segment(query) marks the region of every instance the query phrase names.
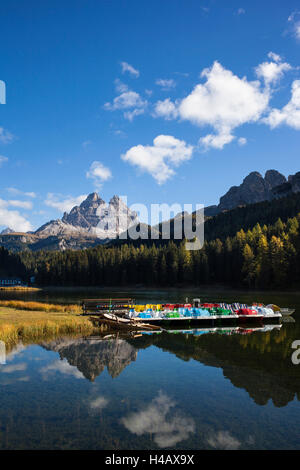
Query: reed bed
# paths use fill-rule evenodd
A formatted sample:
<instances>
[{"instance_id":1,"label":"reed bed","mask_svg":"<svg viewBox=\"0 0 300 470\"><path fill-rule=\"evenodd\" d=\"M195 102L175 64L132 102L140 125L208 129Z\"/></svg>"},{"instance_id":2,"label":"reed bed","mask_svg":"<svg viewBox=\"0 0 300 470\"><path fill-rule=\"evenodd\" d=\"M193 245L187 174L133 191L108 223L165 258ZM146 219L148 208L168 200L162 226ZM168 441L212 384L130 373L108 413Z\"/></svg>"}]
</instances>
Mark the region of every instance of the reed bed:
<instances>
[{"instance_id":1,"label":"reed bed","mask_svg":"<svg viewBox=\"0 0 300 470\"><path fill-rule=\"evenodd\" d=\"M29 301L9 300L0 300L0 306L17 309L24 310L32 311L49 312L73 313L82 314L82 308L79 304L67 305L51 304L40 302Z\"/></svg>"},{"instance_id":2,"label":"reed bed","mask_svg":"<svg viewBox=\"0 0 300 470\"><path fill-rule=\"evenodd\" d=\"M4 341L8 347L16 344L21 341L25 343L41 341L45 339L68 335L77 336L97 334L107 330L106 325L96 325L87 317L81 316L82 308L78 305L62 305L48 304L40 302L29 302L13 300L0 300L0 341Z\"/></svg>"},{"instance_id":3,"label":"reed bed","mask_svg":"<svg viewBox=\"0 0 300 470\"><path fill-rule=\"evenodd\" d=\"M99 334L101 332L105 331L105 325L101 325L97 327L87 318L77 317L71 314L69 318L60 317L49 319L45 318L44 320L39 319L35 321L25 319L10 324L8 323L0 323L0 340L5 342L6 346L11 346L21 341L25 343L32 342L36 342L47 339L61 336L72 335L80 336L85 335Z\"/></svg>"}]
</instances>

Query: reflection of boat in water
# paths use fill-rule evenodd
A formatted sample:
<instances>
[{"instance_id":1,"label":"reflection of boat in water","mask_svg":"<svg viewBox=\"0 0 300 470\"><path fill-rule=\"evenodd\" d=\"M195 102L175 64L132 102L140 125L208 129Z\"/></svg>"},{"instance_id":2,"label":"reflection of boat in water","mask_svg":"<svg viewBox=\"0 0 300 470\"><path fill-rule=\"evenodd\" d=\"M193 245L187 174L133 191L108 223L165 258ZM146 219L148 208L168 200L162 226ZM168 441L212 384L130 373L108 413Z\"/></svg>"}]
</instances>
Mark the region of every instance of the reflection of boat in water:
<instances>
[{"instance_id":1,"label":"reflection of boat in water","mask_svg":"<svg viewBox=\"0 0 300 470\"><path fill-rule=\"evenodd\" d=\"M296 323L296 320L291 316L283 316L281 321L283 322L281 323Z\"/></svg>"},{"instance_id":2,"label":"reflection of boat in water","mask_svg":"<svg viewBox=\"0 0 300 470\"><path fill-rule=\"evenodd\" d=\"M256 332L265 332L275 330L280 330L282 325L264 325L266 326L249 328L241 327L229 327L203 328L183 329L171 330L169 329L165 331L171 334L187 334L195 336L200 336L206 334L221 334L225 335L242 334L242 335L249 334Z\"/></svg>"}]
</instances>

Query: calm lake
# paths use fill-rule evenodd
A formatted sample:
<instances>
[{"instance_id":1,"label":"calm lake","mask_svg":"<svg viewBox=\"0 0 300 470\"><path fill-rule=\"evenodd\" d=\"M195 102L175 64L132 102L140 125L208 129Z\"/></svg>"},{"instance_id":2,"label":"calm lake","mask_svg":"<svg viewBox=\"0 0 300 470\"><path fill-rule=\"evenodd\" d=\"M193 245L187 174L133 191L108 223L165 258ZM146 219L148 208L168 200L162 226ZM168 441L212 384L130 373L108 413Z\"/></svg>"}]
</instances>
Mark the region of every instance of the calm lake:
<instances>
[{"instance_id":1,"label":"calm lake","mask_svg":"<svg viewBox=\"0 0 300 470\"><path fill-rule=\"evenodd\" d=\"M172 331L151 334L113 335L83 338L64 337L29 345L20 344L6 355L6 364L0 365L0 449L240 449L300 449L300 365L294 365L291 358L294 351L291 346L294 340L300 340L300 294L260 293L169 290L109 291L98 290L94 292L40 292L28 295L16 293L15 297L56 302L78 302L85 297L133 297L139 302L183 301L187 298L199 297L203 300L276 303L283 306L296 308L295 319L278 326L255 329L226 328L211 330ZM0 298L12 298L2 292Z\"/></svg>"}]
</instances>

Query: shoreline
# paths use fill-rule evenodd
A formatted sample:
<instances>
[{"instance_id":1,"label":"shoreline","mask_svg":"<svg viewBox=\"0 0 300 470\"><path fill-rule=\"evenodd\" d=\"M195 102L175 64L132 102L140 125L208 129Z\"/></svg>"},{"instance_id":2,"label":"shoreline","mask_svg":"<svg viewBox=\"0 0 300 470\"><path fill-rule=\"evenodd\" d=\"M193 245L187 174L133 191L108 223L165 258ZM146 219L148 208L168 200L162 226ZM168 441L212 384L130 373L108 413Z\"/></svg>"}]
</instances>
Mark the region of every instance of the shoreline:
<instances>
[{"instance_id":1,"label":"shoreline","mask_svg":"<svg viewBox=\"0 0 300 470\"><path fill-rule=\"evenodd\" d=\"M34 342L43 340L52 337L54 338L68 335L87 336L95 334L99 334L107 330L106 325L95 326L90 319L77 313L55 312L51 311L23 310L10 307L6 307L0 306L0 341L3 341L7 347L13 346L20 342Z\"/></svg>"},{"instance_id":2,"label":"shoreline","mask_svg":"<svg viewBox=\"0 0 300 470\"><path fill-rule=\"evenodd\" d=\"M133 286L128 286L52 286L47 286L36 288L37 291L46 292L96 292L98 291L105 292L165 292L188 291L200 293L211 292L213 291L218 292L239 293L256 294L270 294L275 293L278 295L291 294L296 295L300 295L300 290L297 288L283 290L279 290L274 287L274 289L265 290L259 289L249 289L241 287L236 287L220 285L191 286L193 287L185 286L154 286L150 287L141 285Z\"/></svg>"},{"instance_id":3,"label":"shoreline","mask_svg":"<svg viewBox=\"0 0 300 470\"><path fill-rule=\"evenodd\" d=\"M19 291L23 292L26 291L31 292L44 290L42 288L38 287L17 286L11 286L3 287L5 286L0 286L0 291L8 291L15 292Z\"/></svg>"}]
</instances>

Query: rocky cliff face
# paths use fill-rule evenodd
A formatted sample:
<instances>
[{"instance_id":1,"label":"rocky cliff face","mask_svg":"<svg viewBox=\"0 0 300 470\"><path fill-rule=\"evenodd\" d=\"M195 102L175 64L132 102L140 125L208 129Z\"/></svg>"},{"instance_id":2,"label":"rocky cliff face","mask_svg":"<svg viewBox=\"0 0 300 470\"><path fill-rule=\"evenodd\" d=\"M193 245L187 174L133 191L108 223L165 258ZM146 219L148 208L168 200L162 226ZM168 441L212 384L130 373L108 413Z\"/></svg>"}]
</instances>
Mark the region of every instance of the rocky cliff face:
<instances>
[{"instance_id":1,"label":"rocky cliff face","mask_svg":"<svg viewBox=\"0 0 300 470\"><path fill-rule=\"evenodd\" d=\"M260 202L273 199L281 196L277 195L278 188L281 188L281 195L289 195L289 190L286 186L290 187L290 185L287 181L285 176L275 170L268 170L264 177L258 172L252 172L244 179L241 185L231 187L227 193L223 196L220 199L219 205L207 207L205 210L205 216L213 216L220 212L232 209L236 207ZM300 186L294 179L297 174L289 178L295 182L294 184L295 192L297 192L296 188L300 191Z\"/></svg>"},{"instance_id":2,"label":"rocky cliff face","mask_svg":"<svg viewBox=\"0 0 300 470\"><path fill-rule=\"evenodd\" d=\"M139 223L137 214L129 209L123 201L117 196L113 196L108 204L95 192L89 195L79 206L75 206L69 213L64 213L62 219L58 219L45 224L34 233L41 237L58 236L86 236L98 238L103 240L116 238L120 233L124 232L128 228Z\"/></svg>"},{"instance_id":3,"label":"rocky cliff face","mask_svg":"<svg viewBox=\"0 0 300 470\"><path fill-rule=\"evenodd\" d=\"M273 188L272 193L273 193L273 197L277 198L287 196L293 193L295 193L300 192L300 172L298 172L294 175L290 175L288 178L288 181L284 182L281 184Z\"/></svg>"},{"instance_id":4,"label":"rocky cliff face","mask_svg":"<svg viewBox=\"0 0 300 470\"><path fill-rule=\"evenodd\" d=\"M224 196L220 198L219 209L222 211L231 209L240 205L250 204L272 199L273 196L272 189L277 186L286 182L286 178L278 172L274 170L269 170L264 177L259 172L252 172L244 179L241 185L232 187Z\"/></svg>"}]
</instances>

